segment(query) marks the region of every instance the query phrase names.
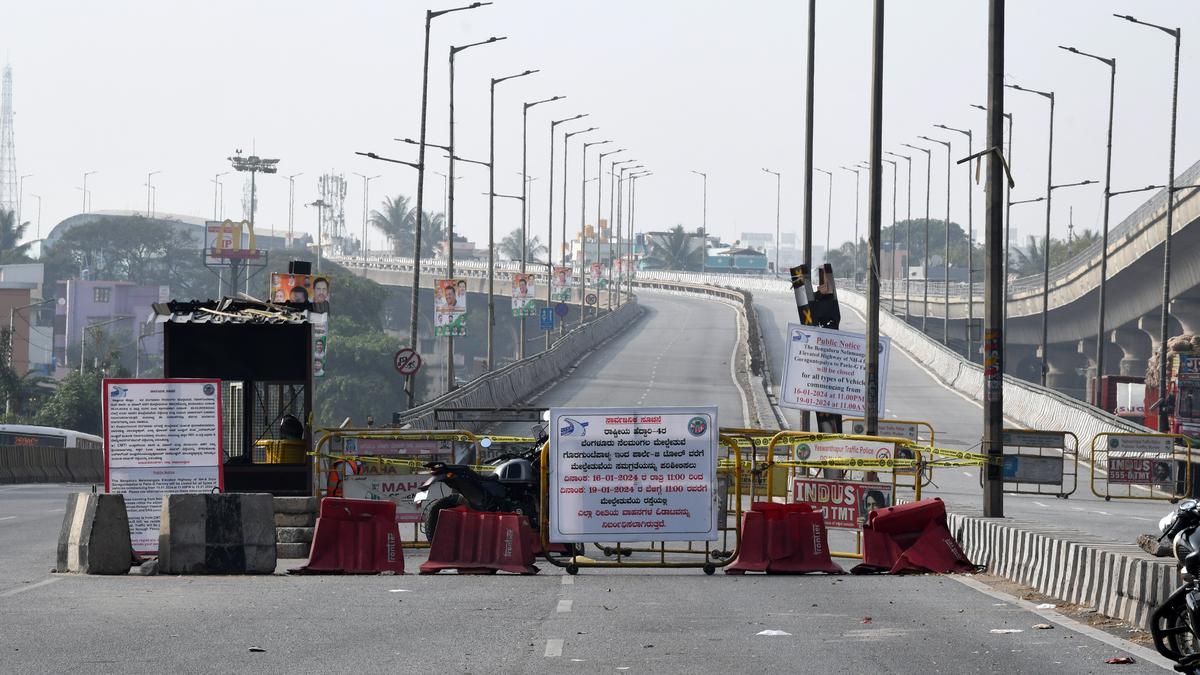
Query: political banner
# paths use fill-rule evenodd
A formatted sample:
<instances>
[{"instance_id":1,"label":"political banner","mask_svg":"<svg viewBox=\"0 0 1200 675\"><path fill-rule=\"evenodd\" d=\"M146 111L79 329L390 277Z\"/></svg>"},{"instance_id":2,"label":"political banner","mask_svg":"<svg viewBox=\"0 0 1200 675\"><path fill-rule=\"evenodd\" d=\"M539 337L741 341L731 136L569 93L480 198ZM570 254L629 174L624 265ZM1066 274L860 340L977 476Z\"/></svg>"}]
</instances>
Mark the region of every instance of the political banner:
<instances>
[{"instance_id":1,"label":"political banner","mask_svg":"<svg viewBox=\"0 0 1200 675\"><path fill-rule=\"evenodd\" d=\"M467 288L465 280L457 279L436 279L434 288L435 292L434 306L435 318L435 336L452 336L457 337L466 335Z\"/></svg>"},{"instance_id":2,"label":"political banner","mask_svg":"<svg viewBox=\"0 0 1200 675\"><path fill-rule=\"evenodd\" d=\"M799 324L789 324L787 332L788 340L788 351L781 391L780 405L784 407L827 413L863 417L866 409L866 335ZM878 414L883 417L885 409L885 398L891 338L880 336L878 388Z\"/></svg>"},{"instance_id":3,"label":"political banner","mask_svg":"<svg viewBox=\"0 0 1200 675\"><path fill-rule=\"evenodd\" d=\"M567 267L555 267L551 285L551 299L555 301L564 302L568 302L571 298L571 291L572 287L570 275L571 270Z\"/></svg>"},{"instance_id":4,"label":"political banner","mask_svg":"<svg viewBox=\"0 0 1200 675\"><path fill-rule=\"evenodd\" d=\"M793 502L808 505L823 515L826 527L856 530L862 526L871 510L892 506L892 485L887 483L819 479L813 478L797 478L793 485Z\"/></svg>"},{"instance_id":5,"label":"political banner","mask_svg":"<svg viewBox=\"0 0 1200 675\"><path fill-rule=\"evenodd\" d=\"M536 288L534 282L534 275L523 273L513 273L512 278L512 314L516 317L536 316L538 309L536 305Z\"/></svg>"},{"instance_id":6,"label":"political banner","mask_svg":"<svg viewBox=\"0 0 1200 675\"><path fill-rule=\"evenodd\" d=\"M661 408L554 408L550 409L549 496L551 542L714 541L718 538L718 494L716 480L718 422L717 407Z\"/></svg>"}]
</instances>

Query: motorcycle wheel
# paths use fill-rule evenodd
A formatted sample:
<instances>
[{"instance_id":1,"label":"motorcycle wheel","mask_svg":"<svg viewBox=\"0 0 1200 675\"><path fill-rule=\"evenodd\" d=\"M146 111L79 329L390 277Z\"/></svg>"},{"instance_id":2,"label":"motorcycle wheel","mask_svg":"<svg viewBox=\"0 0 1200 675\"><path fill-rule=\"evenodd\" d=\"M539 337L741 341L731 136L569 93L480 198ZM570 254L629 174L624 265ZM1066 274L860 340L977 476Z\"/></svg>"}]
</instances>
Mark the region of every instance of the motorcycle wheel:
<instances>
[{"instance_id":1,"label":"motorcycle wheel","mask_svg":"<svg viewBox=\"0 0 1200 675\"><path fill-rule=\"evenodd\" d=\"M441 509L454 508L465 503L460 494L451 494L434 501L428 508L425 513L425 517L422 528L427 541L432 543Z\"/></svg>"},{"instance_id":2,"label":"motorcycle wheel","mask_svg":"<svg viewBox=\"0 0 1200 675\"><path fill-rule=\"evenodd\" d=\"M1174 610L1165 612L1156 618L1159 623L1158 632L1165 638L1168 648L1174 653L1167 656L1178 662L1189 656L1200 655L1200 640L1192 632L1187 622L1186 607L1181 601Z\"/></svg>"}]
</instances>

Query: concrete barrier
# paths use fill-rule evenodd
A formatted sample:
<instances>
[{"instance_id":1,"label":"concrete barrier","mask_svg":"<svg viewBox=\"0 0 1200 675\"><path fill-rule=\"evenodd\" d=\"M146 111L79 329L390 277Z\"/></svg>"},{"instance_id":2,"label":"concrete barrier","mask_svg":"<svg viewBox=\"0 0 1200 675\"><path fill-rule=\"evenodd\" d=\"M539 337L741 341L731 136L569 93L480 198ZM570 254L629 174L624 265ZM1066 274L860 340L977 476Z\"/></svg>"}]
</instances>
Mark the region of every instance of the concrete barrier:
<instances>
[{"instance_id":1,"label":"concrete barrier","mask_svg":"<svg viewBox=\"0 0 1200 675\"><path fill-rule=\"evenodd\" d=\"M103 450L90 448L66 448L66 468L72 482L79 483L99 483L103 481Z\"/></svg>"},{"instance_id":2,"label":"concrete barrier","mask_svg":"<svg viewBox=\"0 0 1200 675\"><path fill-rule=\"evenodd\" d=\"M277 558L274 513L272 494L173 494L163 496L159 542L159 572L165 574L269 574L274 572Z\"/></svg>"},{"instance_id":3,"label":"concrete barrier","mask_svg":"<svg viewBox=\"0 0 1200 675\"><path fill-rule=\"evenodd\" d=\"M57 572L64 573L101 574L128 574L134 557L126 508L123 496L118 494L70 493L68 497L66 509L57 549Z\"/></svg>"},{"instance_id":4,"label":"concrete barrier","mask_svg":"<svg viewBox=\"0 0 1200 675\"><path fill-rule=\"evenodd\" d=\"M16 483L12 468L14 461L11 453L6 448L0 447L0 484Z\"/></svg>"},{"instance_id":5,"label":"concrete barrier","mask_svg":"<svg viewBox=\"0 0 1200 675\"><path fill-rule=\"evenodd\" d=\"M46 470L49 482L58 482L67 483L72 482L70 473L67 467L66 455L67 448L53 447L48 447L44 448L40 448L41 459Z\"/></svg>"}]
</instances>

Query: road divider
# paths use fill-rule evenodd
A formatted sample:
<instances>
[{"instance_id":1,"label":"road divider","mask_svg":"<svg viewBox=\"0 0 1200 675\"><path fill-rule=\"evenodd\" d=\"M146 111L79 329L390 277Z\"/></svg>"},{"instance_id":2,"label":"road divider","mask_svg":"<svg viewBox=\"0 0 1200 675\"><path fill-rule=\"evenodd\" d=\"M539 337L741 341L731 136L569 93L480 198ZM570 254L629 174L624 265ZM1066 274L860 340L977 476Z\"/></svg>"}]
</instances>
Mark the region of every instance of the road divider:
<instances>
[{"instance_id":1,"label":"road divider","mask_svg":"<svg viewBox=\"0 0 1200 675\"><path fill-rule=\"evenodd\" d=\"M0 484L47 483L101 483L104 477L102 448L73 448L38 446L10 446L0 446Z\"/></svg>"},{"instance_id":2,"label":"road divider","mask_svg":"<svg viewBox=\"0 0 1200 675\"><path fill-rule=\"evenodd\" d=\"M57 573L116 575L127 574L131 568L134 557L128 518L124 497L119 494L69 493L57 549Z\"/></svg>"},{"instance_id":3,"label":"road divider","mask_svg":"<svg viewBox=\"0 0 1200 675\"><path fill-rule=\"evenodd\" d=\"M165 574L270 574L275 571L277 556L273 495L262 493L240 493L236 494L171 494L163 496L159 542L159 572Z\"/></svg>"}]
</instances>

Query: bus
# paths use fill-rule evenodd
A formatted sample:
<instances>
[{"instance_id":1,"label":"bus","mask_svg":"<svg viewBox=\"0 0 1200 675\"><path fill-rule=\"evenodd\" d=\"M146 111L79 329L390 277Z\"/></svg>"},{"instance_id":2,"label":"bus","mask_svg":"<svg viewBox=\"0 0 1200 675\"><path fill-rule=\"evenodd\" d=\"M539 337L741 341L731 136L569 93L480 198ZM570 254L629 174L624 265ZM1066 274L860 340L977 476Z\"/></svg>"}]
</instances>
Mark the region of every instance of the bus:
<instances>
[{"instance_id":1,"label":"bus","mask_svg":"<svg viewBox=\"0 0 1200 675\"><path fill-rule=\"evenodd\" d=\"M103 445L103 439L98 436L76 431L43 426L12 424L0 424L0 446L32 446L101 449Z\"/></svg>"}]
</instances>

